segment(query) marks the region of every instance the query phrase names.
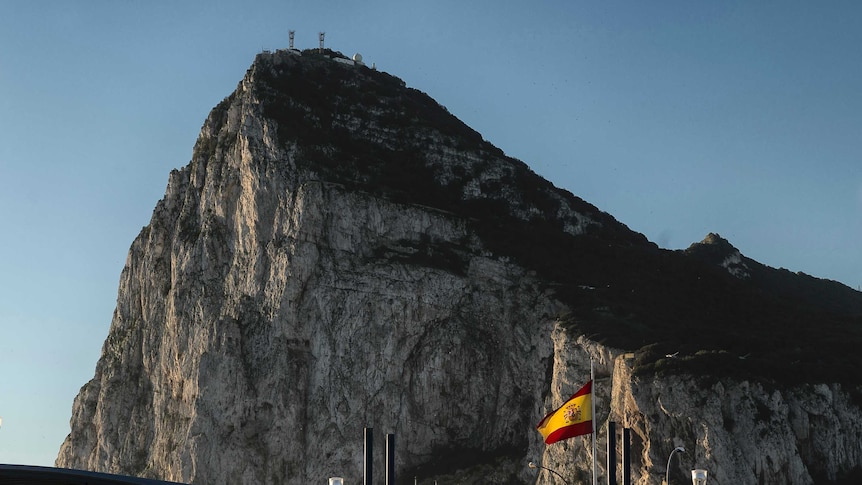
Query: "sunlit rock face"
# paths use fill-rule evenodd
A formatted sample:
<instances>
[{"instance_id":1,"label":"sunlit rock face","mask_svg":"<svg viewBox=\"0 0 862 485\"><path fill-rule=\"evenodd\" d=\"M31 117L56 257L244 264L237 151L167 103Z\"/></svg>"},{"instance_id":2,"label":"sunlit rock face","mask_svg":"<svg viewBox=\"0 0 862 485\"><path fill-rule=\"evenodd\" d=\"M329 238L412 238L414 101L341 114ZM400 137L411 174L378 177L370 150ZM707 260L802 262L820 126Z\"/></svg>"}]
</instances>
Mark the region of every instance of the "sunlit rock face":
<instances>
[{"instance_id":1,"label":"sunlit rock face","mask_svg":"<svg viewBox=\"0 0 862 485\"><path fill-rule=\"evenodd\" d=\"M674 456L670 473L684 484L691 478L690 469L707 468L711 480L720 483L855 483L854 472L848 472L862 462L862 416L852 394L838 384L804 385L782 390L759 383L687 375L661 378L632 375L630 362L620 357L616 362L613 380L613 403L610 417L620 425L631 427L636 455L634 475L638 484L656 483L665 470L670 452L677 446L684 446L687 452Z\"/></svg>"},{"instance_id":2,"label":"sunlit rock face","mask_svg":"<svg viewBox=\"0 0 862 485\"><path fill-rule=\"evenodd\" d=\"M661 251L607 214L540 179L522 163L507 157L423 94L384 73L308 53L260 54L235 92L214 109L203 126L189 165L171 174L165 195L132 245L120 281L116 311L93 379L83 386L74 403L70 433L60 450L56 465L200 484L309 484L340 475L357 484L362 476L363 427L375 429L375 484L383 481L383 435L396 434L398 482L483 483L554 483L554 476L525 466L531 460L577 479L590 477L592 450L589 436L545 446L534 425L589 379L593 361L598 424L598 473L606 480L604 424L610 419L633 429L633 478L639 485L660 482L668 453L677 445L689 449L671 468L679 481L693 466L707 468L717 483L804 483L847 476L862 460L858 390L827 384L770 387L749 381L681 372L634 372L637 361L599 333L585 333L577 317L585 312L608 319L599 328L616 328L621 319L602 297L614 283L601 281L619 248L650 256Z\"/></svg>"}]
</instances>

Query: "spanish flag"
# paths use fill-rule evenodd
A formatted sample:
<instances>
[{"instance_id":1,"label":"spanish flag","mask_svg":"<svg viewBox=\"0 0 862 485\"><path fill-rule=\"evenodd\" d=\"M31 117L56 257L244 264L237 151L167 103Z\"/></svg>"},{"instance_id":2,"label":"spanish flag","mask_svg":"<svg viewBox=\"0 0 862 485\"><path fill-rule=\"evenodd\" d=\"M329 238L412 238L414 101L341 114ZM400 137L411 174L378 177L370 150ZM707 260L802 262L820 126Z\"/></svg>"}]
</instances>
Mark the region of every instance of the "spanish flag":
<instances>
[{"instance_id":1,"label":"spanish flag","mask_svg":"<svg viewBox=\"0 0 862 485\"><path fill-rule=\"evenodd\" d=\"M561 406L544 417L537 426L537 430L543 435L546 444L551 444L558 441L581 435L593 433L592 408L592 398L591 394L592 380L590 380L567 401Z\"/></svg>"}]
</instances>

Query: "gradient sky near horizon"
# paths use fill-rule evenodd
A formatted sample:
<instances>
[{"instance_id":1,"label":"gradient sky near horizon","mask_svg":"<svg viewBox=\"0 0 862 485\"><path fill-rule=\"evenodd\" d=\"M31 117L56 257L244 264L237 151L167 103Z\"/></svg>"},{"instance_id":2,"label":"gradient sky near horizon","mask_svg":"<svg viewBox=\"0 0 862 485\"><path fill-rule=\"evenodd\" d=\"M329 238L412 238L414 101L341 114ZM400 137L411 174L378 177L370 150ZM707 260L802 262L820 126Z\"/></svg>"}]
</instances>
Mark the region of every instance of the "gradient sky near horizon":
<instances>
[{"instance_id":1,"label":"gradient sky near horizon","mask_svg":"<svg viewBox=\"0 0 862 485\"><path fill-rule=\"evenodd\" d=\"M129 247L164 193L170 170L187 165L197 135L210 109L232 92L259 51L288 47L288 30L296 30L296 48L316 48L320 31L326 32L326 46L350 56L357 51L370 63L426 93L497 146L555 184L580 196L666 249L682 249L715 231L746 255L765 264L838 281L858 290L862 283L862 5L853 1L525 1L216 1L0 0L0 418L0 462L51 466L68 431L73 398L93 374L116 302L118 281Z\"/></svg>"}]
</instances>

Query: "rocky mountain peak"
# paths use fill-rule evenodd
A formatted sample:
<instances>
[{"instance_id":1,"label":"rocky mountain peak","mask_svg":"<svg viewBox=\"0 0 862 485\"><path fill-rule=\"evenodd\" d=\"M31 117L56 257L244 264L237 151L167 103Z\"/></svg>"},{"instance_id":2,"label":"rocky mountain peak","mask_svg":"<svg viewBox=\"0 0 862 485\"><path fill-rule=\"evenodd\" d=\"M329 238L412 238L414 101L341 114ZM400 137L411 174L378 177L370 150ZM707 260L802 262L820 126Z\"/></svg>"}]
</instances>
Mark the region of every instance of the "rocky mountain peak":
<instances>
[{"instance_id":1,"label":"rocky mountain peak","mask_svg":"<svg viewBox=\"0 0 862 485\"><path fill-rule=\"evenodd\" d=\"M704 261L710 264L719 266L726 269L730 274L738 278L749 278L751 275L749 266L746 262L746 258L727 240L723 238L717 233L709 233L701 242L692 244L685 252L689 255Z\"/></svg>"},{"instance_id":2,"label":"rocky mountain peak","mask_svg":"<svg viewBox=\"0 0 862 485\"><path fill-rule=\"evenodd\" d=\"M189 164L170 174L166 193L131 246L120 280L116 310L94 375L75 399L70 431L56 462L62 466L204 484L305 484L334 475L360 481L362 428L398 435L398 476L452 483L547 483L524 465L532 458L580 480L588 474L585 443L572 441L585 459L573 460L571 446L545 447L534 425L590 377L590 362L596 365L597 423L615 420L634 429L635 483L655 483L666 474L664 459L676 445L700 446L698 457L718 482L803 483L847 477L862 460L862 415L856 398L861 296L818 280L767 268L739 255L751 277L729 274L728 256L739 252L716 234L683 252L662 250L591 204L537 176L525 163L505 155L424 93L332 51L260 53L235 91L206 118Z\"/></svg>"},{"instance_id":3,"label":"rocky mountain peak","mask_svg":"<svg viewBox=\"0 0 862 485\"><path fill-rule=\"evenodd\" d=\"M701 242L701 244L710 245L717 245L728 246L732 247L728 241L720 236L719 234L715 233L709 233Z\"/></svg>"}]
</instances>

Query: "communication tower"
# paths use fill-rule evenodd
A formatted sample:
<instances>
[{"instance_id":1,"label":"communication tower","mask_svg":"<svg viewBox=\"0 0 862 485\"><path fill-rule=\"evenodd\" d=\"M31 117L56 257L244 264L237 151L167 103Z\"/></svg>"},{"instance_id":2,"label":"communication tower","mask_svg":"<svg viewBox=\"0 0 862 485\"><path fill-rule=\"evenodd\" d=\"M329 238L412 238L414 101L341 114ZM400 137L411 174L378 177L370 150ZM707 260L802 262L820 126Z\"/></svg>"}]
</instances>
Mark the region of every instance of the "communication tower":
<instances>
[{"instance_id":1,"label":"communication tower","mask_svg":"<svg viewBox=\"0 0 862 485\"><path fill-rule=\"evenodd\" d=\"M319 52L322 53L324 49L324 40L325 32L319 32Z\"/></svg>"},{"instance_id":2,"label":"communication tower","mask_svg":"<svg viewBox=\"0 0 862 485\"><path fill-rule=\"evenodd\" d=\"M289 48L290 50L294 50L294 41L295 31L293 30L289 30Z\"/></svg>"}]
</instances>

